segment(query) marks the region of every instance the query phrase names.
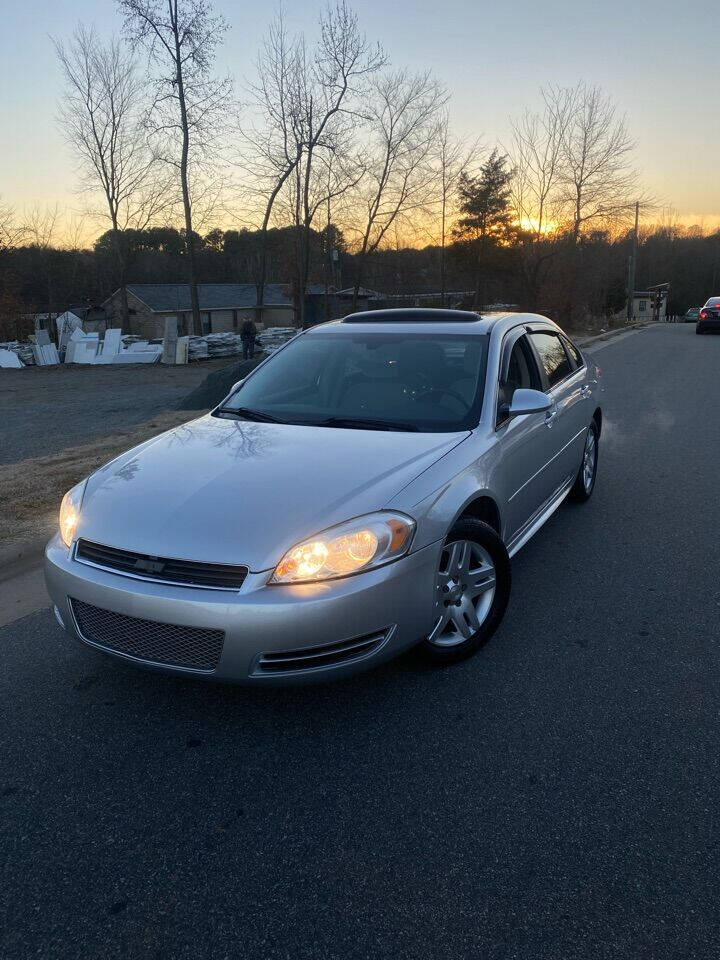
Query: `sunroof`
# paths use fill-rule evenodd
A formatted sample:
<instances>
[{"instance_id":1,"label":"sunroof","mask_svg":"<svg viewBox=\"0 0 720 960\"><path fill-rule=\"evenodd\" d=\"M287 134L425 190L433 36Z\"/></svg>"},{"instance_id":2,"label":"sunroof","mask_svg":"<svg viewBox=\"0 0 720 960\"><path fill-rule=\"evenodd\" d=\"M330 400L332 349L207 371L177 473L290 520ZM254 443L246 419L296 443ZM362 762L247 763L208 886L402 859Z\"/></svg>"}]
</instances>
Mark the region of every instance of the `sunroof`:
<instances>
[{"instance_id":1,"label":"sunroof","mask_svg":"<svg viewBox=\"0 0 720 960\"><path fill-rule=\"evenodd\" d=\"M425 308L401 308L397 309L386 309L358 312L343 318L343 323L404 323L433 322L472 323L480 321L482 318L480 314L471 311Z\"/></svg>"}]
</instances>

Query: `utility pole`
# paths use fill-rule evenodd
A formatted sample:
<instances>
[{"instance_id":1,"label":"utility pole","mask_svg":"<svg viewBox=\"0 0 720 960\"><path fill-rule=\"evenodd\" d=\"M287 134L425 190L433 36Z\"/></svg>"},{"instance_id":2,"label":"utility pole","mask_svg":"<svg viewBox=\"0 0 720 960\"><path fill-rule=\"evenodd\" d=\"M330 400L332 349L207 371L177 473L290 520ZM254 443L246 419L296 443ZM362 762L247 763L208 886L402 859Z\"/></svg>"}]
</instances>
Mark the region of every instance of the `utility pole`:
<instances>
[{"instance_id":1,"label":"utility pole","mask_svg":"<svg viewBox=\"0 0 720 960\"><path fill-rule=\"evenodd\" d=\"M633 322L633 310L635 286L636 268L638 241L639 209L639 202L636 202L635 209L635 218L632 245L628 268L627 295L627 303L626 314L628 323Z\"/></svg>"}]
</instances>

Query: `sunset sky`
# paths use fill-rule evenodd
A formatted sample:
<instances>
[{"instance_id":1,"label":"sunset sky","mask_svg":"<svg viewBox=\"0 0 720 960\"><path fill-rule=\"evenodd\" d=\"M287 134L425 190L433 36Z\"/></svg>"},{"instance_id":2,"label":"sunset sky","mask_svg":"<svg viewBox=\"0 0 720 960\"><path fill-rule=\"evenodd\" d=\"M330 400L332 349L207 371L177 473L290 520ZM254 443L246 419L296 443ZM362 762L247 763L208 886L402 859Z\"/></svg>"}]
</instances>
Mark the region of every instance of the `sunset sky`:
<instances>
[{"instance_id":1,"label":"sunset sky","mask_svg":"<svg viewBox=\"0 0 720 960\"><path fill-rule=\"evenodd\" d=\"M472 0L417 0L355 0L362 27L370 38L381 40L394 65L432 69L452 93L451 110L457 132L482 136L487 145L509 141L509 118L538 103L538 86L547 82L569 85L581 80L600 85L617 100L638 143L637 160L648 191L677 210L682 222L715 226L720 220L720 6L716 0L694 0L681 4L667 0L605 0L601 3L522 0L493 5ZM22 0L5 6L0 44L0 195L18 208L58 203L69 216L82 205L73 192L74 166L54 118L61 82L50 37L68 37L78 20L94 24L104 36L121 26L112 0ZM241 80L252 73L252 62L273 10L270 4L227 2L215 4L231 24L218 66ZM314 31L319 4L296 0L286 6L289 27Z\"/></svg>"}]
</instances>

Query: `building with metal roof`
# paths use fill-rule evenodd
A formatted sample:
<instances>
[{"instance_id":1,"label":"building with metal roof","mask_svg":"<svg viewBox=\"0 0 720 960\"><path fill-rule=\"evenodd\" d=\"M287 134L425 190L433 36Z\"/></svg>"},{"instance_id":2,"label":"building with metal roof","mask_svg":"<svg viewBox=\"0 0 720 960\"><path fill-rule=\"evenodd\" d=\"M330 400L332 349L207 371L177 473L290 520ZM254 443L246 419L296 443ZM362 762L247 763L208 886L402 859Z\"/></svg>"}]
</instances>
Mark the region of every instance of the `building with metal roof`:
<instances>
[{"instance_id":1,"label":"building with metal roof","mask_svg":"<svg viewBox=\"0 0 720 960\"><path fill-rule=\"evenodd\" d=\"M179 330L186 330L191 314L190 285L185 283L141 284L127 284L129 328L126 332L148 337L161 337L164 333L166 319L176 317ZM257 286L250 283L198 284L198 293L202 329L196 333L237 332L245 319L257 319ZM262 305L262 321L265 326L291 326L294 319L293 303L284 285L273 283L265 285ZM108 326L120 326L122 314L120 288L104 302Z\"/></svg>"}]
</instances>

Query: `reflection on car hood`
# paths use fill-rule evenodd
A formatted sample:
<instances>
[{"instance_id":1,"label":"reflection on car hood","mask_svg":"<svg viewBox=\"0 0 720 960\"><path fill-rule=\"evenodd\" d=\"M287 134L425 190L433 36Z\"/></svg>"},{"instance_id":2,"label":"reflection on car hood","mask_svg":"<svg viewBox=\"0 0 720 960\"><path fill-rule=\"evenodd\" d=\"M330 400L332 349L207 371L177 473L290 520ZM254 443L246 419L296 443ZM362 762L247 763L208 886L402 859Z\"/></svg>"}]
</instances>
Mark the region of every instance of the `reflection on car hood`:
<instances>
[{"instance_id":1,"label":"reflection on car hood","mask_svg":"<svg viewBox=\"0 0 720 960\"><path fill-rule=\"evenodd\" d=\"M273 567L287 548L331 525L384 507L404 486L468 436L468 432L450 434L336 429L221 419L209 415L164 434L119 457L90 477L83 502L78 535L99 543L153 555L212 562L244 564L257 571Z\"/></svg>"}]
</instances>

